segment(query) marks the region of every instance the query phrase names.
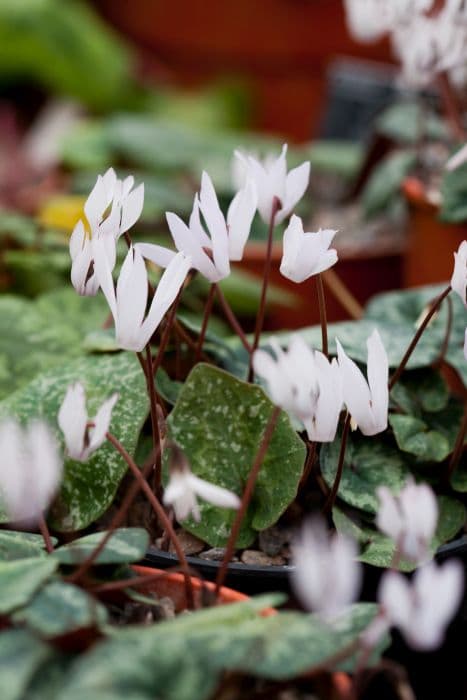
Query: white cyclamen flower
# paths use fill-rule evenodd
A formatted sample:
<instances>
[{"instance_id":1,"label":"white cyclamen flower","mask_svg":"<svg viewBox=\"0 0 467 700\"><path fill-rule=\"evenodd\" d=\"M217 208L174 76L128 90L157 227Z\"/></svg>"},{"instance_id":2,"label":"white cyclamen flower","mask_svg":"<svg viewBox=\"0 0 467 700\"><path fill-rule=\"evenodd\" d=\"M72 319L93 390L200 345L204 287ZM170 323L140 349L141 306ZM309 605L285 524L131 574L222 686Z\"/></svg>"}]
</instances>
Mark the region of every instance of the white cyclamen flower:
<instances>
[{"instance_id":1,"label":"white cyclamen flower","mask_svg":"<svg viewBox=\"0 0 467 700\"><path fill-rule=\"evenodd\" d=\"M452 288L460 297L465 307L467 307L467 240L464 240L460 245L458 251L454 253L454 258L455 260L453 273L450 284Z\"/></svg>"},{"instance_id":2,"label":"white cyclamen flower","mask_svg":"<svg viewBox=\"0 0 467 700\"><path fill-rule=\"evenodd\" d=\"M48 425L42 421L34 421L24 428L11 418L0 423L0 499L11 521L33 524L37 522L52 500L58 488L61 479L63 467L55 437Z\"/></svg>"},{"instance_id":3,"label":"white cyclamen flower","mask_svg":"<svg viewBox=\"0 0 467 700\"><path fill-rule=\"evenodd\" d=\"M426 484L416 484L411 478L397 496L393 495L387 487L380 487L376 490L380 503L376 519L376 525L380 531L391 538L402 556L420 564L428 555L431 542L435 533L438 519L438 508L436 498L431 488Z\"/></svg>"},{"instance_id":4,"label":"white cyclamen flower","mask_svg":"<svg viewBox=\"0 0 467 700\"><path fill-rule=\"evenodd\" d=\"M144 185L142 184L133 190L134 178L130 175L123 181L117 178L115 171L111 167L103 176L99 175L95 184L84 206L84 210L87 221L87 228L81 219L76 225L71 235L69 244L72 263L71 278L73 285L79 294L91 296L96 294L99 288L99 283L93 269L94 254L93 249L93 242L98 238L105 240L105 248L110 268L114 268L116 261L116 242L120 236L131 228L141 215L144 199Z\"/></svg>"},{"instance_id":5,"label":"white cyclamen flower","mask_svg":"<svg viewBox=\"0 0 467 700\"><path fill-rule=\"evenodd\" d=\"M283 254L280 269L281 275L295 282L300 283L312 276L320 273L334 265L338 259L336 250L329 247L337 231L333 230L320 230L316 232L305 232L301 218L293 214L283 236Z\"/></svg>"},{"instance_id":6,"label":"white cyclamen flower","mask_svg":"<svg viewBox=\"0 0 467 700\"><path fill-rule=\"evenodd\" d=\"M284 144L281 154L276 160L269 159L262 163L250 155L246 157L238 151L235 155L243 161L247 170L247 177L252 179L256 186L258 198L258 210L263 220L268 224L271 220L274 199L279 200L279 208L275 214L274 223L277 224L281 222L287 217L304 194L308 186L310 170L310 162L305 162L287 173L287 165L286 161L287 145Z\"/></svg>"},{"instance_id":7,"label":"white cyclamen flower","mask_svg":"<svg viewBox=\"0 0 467 700\"><path fill-rule=\"evenodd\" d=\"M253 366L256 374L266 381L268 393L275 404L292 414L304 424L310 440L318 442L330 442L334 440L343 403L342 383L339 369L335 360L331 362L319 351L310 349L298 334L292 337L287 351L283 351L276 341L270 341L276 357L274 358L264 350L254 351Z\"/></svg>"},{"instance_id":8,"label":"white cyclamen flower","mask_svg":"<svg viewBox=\"0 0 467 700\"><path fill-rule=\"evenodd\" d=\"M243 188L236 194L229 207L226 219L221 211L212 181L207 173L203 172L200 191L195 197L194 203L188 227L179 216L171 212L166 213L168 225L177 250L191 257L192 267L200 272L213 284L230 275L230 260L242 260L244 248L249 236L253 218L256 212L257 200L256 188L252 180L248 179ZM162 267L166 267L176 254L163 247L152 244L141 243L136 246L144 257ZM207 230L202 226L200 214L202 214Z\"/></svg>"},{"instance_id":9,"label":"white cyclamen flower","mask_svg":"<svg viewBox=\"0 0 467 700\"><path fill-rule=\"evenodd\" d=\"M356 559L358 555L357 545L353 540L337 533L332 535L327 531L325 523L321 520L312 520L303 526L299 539L291 546L294 566L291 576L292 585L298 598L306 608L321 614L325 619L330 620L336 617L355 601L359 593L361 582L361 565Z\"/></svg>"},{"instance_id":10,"label":"white cyclamen flower","mask_svg":"<svg viewBox=\"0 0 467 700\"><path fill-rule=\"evenodd\" d=\"M194 475L187 466L182 469L173 469L168 483L164 493L164 504L173 506L177 520L180 522L186 519L191 515L198 523L201 518L200 509L197 501L198 497L213 505L224 508L238 509L240 505L240 498L231 491L208 482Z\"/></svg>"},{"instance_id":11,"label":"white cyclamen flower","mask_svg":"<svg viewBox=\"0 0 467 700\"><path fill-rule=\"evenodd\" d=\"M367 365L368 383L358 366L348 357L337 339L338 362L342 377L344 401L355 425L359 427L364 435L371 436L384 431L387 427L389 395L388 388L388 358L379 334L376 328L367 341L368 357Z\"/></svg>"},{"instance_id":12,"label":"white cyclamen flower","mask_svg":"<svg viewBox=\"0 0 467 700\"><path fill-rule=\"evenodd\" d=\"M347 27L351 35L356 41L363 42L372 42L378 40L390 30L392 25L391 21L392 17L388 0L344 0L344 5L346 16Z\"/></svg>"},{"instance_id":13,"label":"white cyclamen flower","mask_svg":"<svg viewBox=\"0 0 467 700\"><path fill-rule=\"evenodd\" d=\"M431 83L440 72L460 69L466 64L466 36L465 27L455 21L450 13L441 12L437 15L428 17L421 14L414 15L411 21L396 28L392 36L394 49L402 65L402 79L405 84L412 87L423 87Z\"/></svg>"},{"instance_id":14,"label":"white cyclamen flower","mask_svg":"<svg viewBox=\"0 0 467 700\"><path fill-rule=\"evenodd\" d=\"M146 308L148 297L148 279L146 267L141 253L133 247L129 250L122 267L115 290L111 272L102 242L98 241L95 247L95 269L100 285L108 303L114 319L117 343L121 349L141 352L151 338L162 319L180 291L191 265L191 259L180 252L175 256L161 277L146 317Z\"/></svg>"},{"instance_id":15,"label":"white cyclamen flower","mask_svg":"<svg viewBox=\"0 0 467 700\"><path fill-rule=\"evenodd\" d=\"M382 609L381 617L387 621L387 626L395 626L401 631L407 643L417 651L433 651L442 645L446 629L458 608L463 596L464 582L463 566L457 561L449 561L440 567L432 562L418 569L411 580L394 571L388 571L383 575L378 593L378 599Z\"/></svg>"},{"instance_id":16,"label":"white cyclamen flower","mask_svg":"<svg viewBox=\"0 0 467 700\"><path fill-rule=\"evenodd\" d=\"M86 407L86 400L84 387L79 381L68 387L65 397L61 405L58 415L58 423L63 433L68 453L72 459L85 463L89 458L104 442L109 428L113 408L118 399L118 394L114 394L103 403L94 417L89 419ZM94 426L88 426L91 422Z\"/></svg>"}]
</instances>

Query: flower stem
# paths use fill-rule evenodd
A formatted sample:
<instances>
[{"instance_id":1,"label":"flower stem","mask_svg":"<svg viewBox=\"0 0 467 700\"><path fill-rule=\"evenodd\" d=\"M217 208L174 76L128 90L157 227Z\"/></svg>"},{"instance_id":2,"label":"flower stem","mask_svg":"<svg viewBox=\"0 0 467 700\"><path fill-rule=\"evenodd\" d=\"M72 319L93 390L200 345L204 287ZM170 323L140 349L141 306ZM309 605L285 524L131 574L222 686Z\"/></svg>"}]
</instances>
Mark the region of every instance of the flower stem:
<instances>
[{"instance_id":1,"label":"flower stem","mask_svg":"<svg viewBox=\"0 0 467 700\"><path fill-rule=\"evenodd\" d=\"M48 554L53 553L54 549L49 530L45 519L42 513L39 518L38 523L41 534L44 541L45 548Z\"/></svg>"},{"instance_id":2,"label":"flower stem","mask_svg":"<svg viewBox=\"0 0 467 700\"><path fill-rule=\"evenodd\" d=\"M429 322L451 290L451 286L448 286L432 303L429 310L411 342L406 352L403 357L399 366L389 382L389 390L391 390L400 378L409 360Z\"/></svg>"},{"instance_id":3,"label":"flower stem","mask_svg":"<svg viewBox=\"0 0 467 700\"><path fill-rule=\"evenodd\" d=\"M127 491L119 509L115 514L110 524L109 528L97 546L90 555L71 575L66 578L66 582L75 583L87 573L94 563L99 555L103 550L114 532L123 522L126 514L141 488L140 482L135 480ZM141 473L145 480L153 466L151 461L145 467Z\"/></svg>"},{"instance_id":4,"label":"flower stem","mask_svg":"<svg viewBox=\"0 0 467 700\"><path fill-rule=\"evenodd\" d=\"M216 596L218 596L220 589L224 582L228 566L234 552L240 529L253 493L260 469L264 460L281 411L279 407L275 406L264 431L262 439L247 480L240 506L236 514L226 547L224 557L217 575L216 582Z\"/></svg>"},{"instance_id":5,"label":"flower stem","mask_svg":"<svg viewBox=\"0 0 467 700\"><path fill-rule=\"evenodd\" d=\"M208 324L211 314L216 290L216 286L213 284L211 284L206 302L202 325L195 354L194 363L198 363L200 359L204 343L207 330Z\"/></svg>"},{"instance_id":6,"label":"flower stem","mask_svg":"<svg viewBox=\"0 0 467 700\"><path fill-rule=\"evenodd\" d=\"M465 142L467 139L467 134L461 116L461 111L457 99L447 72L444 71L438 74L437 79L438 86L443 103L448 123L450 127L452 135L455 141Z\"/></svg>"},{"instance_id":7,"label":"flower stem","mask_svg":"<svg viewBox=\"0 0 467 700\"><path fill-rule=\"evenodd\" d=\"M343 472L343 471L347 441L350 428L351 418L350 414L348 413L345 420L341 442L340 450L337 468L333 486L323 509L323 512L330 513L334 505L337 495Z\"/></svg>"},{"instance_id":8,"label":"flower stem","mask_svg":"<svg viewBox=\"0 0 467 700\"><path fill-rule=\"evenodd\" d=\"M176 314L183 289L183 286L179 292L166 319L166 325L160 340L157 354L152 363L153 374L156 375L158 370L162 363L165 352L167 347L171 332L175 322Z\"/></svg>"},{"instance_id":9,"label":"flower stem","mask_svg":"<svg viewBox=\"0 0 467 700\"><path fill-rule=\"evenodd\" d=\"M259 307L256 319L255 331L253 344L251 348L249 364L248 381L251 382L253 378L253 356L258 347L263 326L266 307L266 300L269 281L272 255L273 235L275 220L276 215L281 206L280 200L274 196L272 204L271 215L269 224L265 263L263 273L263 280Z\"/></svg>"},{"instance_id":10,"label":"flower stem","mask_svg":"<svg viewBox=\"0 0 467 700\"><path fill-rule=\"evenodd\" d=\"M323 281L321 273L320 273L315 276L317 290L318 300L320 319L322 339L322 352L328 359L328 339L327 326L326 307L324 290Z\"/></svg>"},{"instance_id":11,"label":"flower stem","mask_svg":"<svg viewBox=\"0 0 467 700\"><path fill-rule=\"evenodd\" d=\"M151 349L149 342L146 347L147 386L150 403L151 424L152 428L153 445L155 457L155 489L158 496L161 494L162 486L162 475L161 452L162 450L158 420L157 409L157 398L156 394L154 376Z\"/></svg>"},{"instance_id":12,"label":"flower stem","mask_svg":"<svg viewBox=\"0 0 467 700\"><path fill-rule=\"evenodd\" d=\"M183 550L173 526L162 505L151 489L149 485L136 464L127 451L117 438L108 432L106 435L107 439L123 458L151 505L162 527L166 531L172 542L184 574L188 607L192 608L194 604L193 588L190 573L190 569Z\"/></svg>"},{"instance_id":13,"label":"flower stem","mask_svg":"<svg viewBox=\"0 0 467 700\"><path fill-rule=\"evenodd\" d=\"M245 334L233 312L219 285L216 282L215 286L218 299L224 314L231 327L238 336L244 347L248 353L251 353L251 346L247 339Z\"/></svg>"},{"instance_id":14,"label":"flower stem","mask_svg":"<svg viewBox=\"0 0 467 700\"><path fill-rule=\"evenodd\" d=\"M464 410L461 425L456 440L453 452L448 467L446 475L446 480L448 484L459 463L464 450L464 444L467 431L467 400L464 403Z\"/></svg>"}]
</instances>

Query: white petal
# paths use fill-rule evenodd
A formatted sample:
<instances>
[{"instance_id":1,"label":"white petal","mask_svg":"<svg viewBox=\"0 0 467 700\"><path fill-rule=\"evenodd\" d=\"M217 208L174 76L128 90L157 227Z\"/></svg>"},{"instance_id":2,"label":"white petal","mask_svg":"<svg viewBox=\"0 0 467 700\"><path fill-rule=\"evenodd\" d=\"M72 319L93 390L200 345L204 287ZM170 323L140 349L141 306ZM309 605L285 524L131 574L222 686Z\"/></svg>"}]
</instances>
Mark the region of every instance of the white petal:
<instances>
[{"instance_id":1,"label":"white petal","mask_svg":"<svg viewBox=\"0 0 467 700\"><path fill-rule=\"evenodd\" d=\"M219 277L218 272L214 264L207 254L203 250L200 241L179 217L171 212L167 212L166 217L173 240L178 251L183 252L191 257L193 267L201 272L209 281L214 282L219 281ZM198 204L196 198L195 201L192 216L198 213Z\"/></svg>"},{"instance_id":2,"label":"white petal","mask_svg":"<svg viewBox=\"0 0 467 700\"><path fill-rule=\"evenodd\" d=\"M62 476L62 462L59 456L57 443L51 429L42 421L33 421L27 428L27 440L30 456L30 472L31 486L27 518L33 521L37 519L49 505L57 490Z\"/></svg>"},{"instance_id":3,"label":"white petal","mask_svg":"<svg viewBox=\"0 0 467 700\"><path fill-rule=\"evenodd\" d=\"M283 254L280 269L281 274L285 277L295 282L299 283L306 279L306 271L304 274L303 269L298 270L297 267L301 265L306 265L306 261L300 259L301 244L304 231L302 221L299 216L293 215L283 235Z\"/></svg>"},{"instance_id":4,"label":"white petal","mask_svg":"<svg viewBox=\"0 0 467 700\"><path fill-rule=\"evenodd\" d=\"M113 409L119 397L118 393L115 393L102 404L92 422L95 424L94 427L89 429L89 435L90 439L88 449L87 447L88 456L99 448L104 442L110 425Z\"/></svg>"},{"instance_id":5,"label":"white petal","mask_svg":"<svg viewBox=\"0 0 467 700\"><path fill-rule=\"evenodd\" d=\"M369 387L371 395L372 409L375 423L372 434L383 431L387 428L388 405L389 400L388 381L388 360L386 352L380 336L376 328L371 335L367 342L368 354L368 359L367 370Z\"/></svg>"},{"instance_id":6,"label":"white petal","mask_svg":"<svg viewBox=\"0 0 467 700\"><path fill-rule=\"evenodd\" d=\"M85 442L86 428L88 418L86 407L85 390L81 383L77 382L69 386L59 410L58 417L58 424L64 435L66 447L70 456L74 459L81 460Z\"/></svg>"},{"instance_id":7,"label":"white petal","mask_svg":"<svg viewBox=\"0 0 467 700\"><path fill-rule=\"evenodd\" d=\"M86 233L85 228L83 223L80 219L75 226L70 237L69 244L70 255L72 260L81 252L85 244L86 240Z\"/></svg>"},{"instance_id":8,"label":"white petal","mask_svg":"<svg viewBox=\"0 0 467 700\"><path fill-rule=\"evenodd\" d=\"M310 170L310 162L305 162L296 168L292 169L288 174L286 178L285 189L285 197L282 203L282 207L275 219L277 224L283 221L290 213L298 202L303 196L308 186Z\"/></svg>"},{"instance_id":9,"label":"white petal","mask_svg":"<svg viewBox=\"0 0 467 700\"><path fill-rule=\"evenodd\" d=\"M95 273L100 285L109 305L115 324L117 323L117 307L115 291L112 275L112 271L108 259L106 245L103 239L99 238L96 240L93 239L93 253Z\"/></svg>"},{"instance_id":10,"label":"white petal","mask_svg":"<svg viewBox=\"0 0 467 700\"><path fill-rule=\"evenodd\" d=\"M11 520L20 520L25 509L25 489L28 478L27 472L29 456L25 448L25 437L19 424L10 418L0 423L0 488L2 504Z\"/></svg>"},{"instance_id":11,"label":"white petal","mask_svg":"<svg viewBox=\"0 0 467 700\"><path fill-rule=\"evenodd\" d=\"M258 199L256 187L253 180L249 179L241 190L236 195L231 203L227 214L228 232L229 254L230 260L238 261L242 259L245 246L249 236L253 219L256 211Z\"/></svg>"},{"instance_id":12,"label":"white petal","mask_svg":"<svg viewBox=\"0 0 467 700\"><path fill-rule=\"evenodd\" d=\"M145 264L140 252L132 248L128 252L122 267L117 284L117 303L118 319L116 323L117 337L118 341L124 349L135 349L135 343L145 315L148 292L148 279Z\"/></svg>"},{"instance_id":13,"label":"white petal","mask_svg":"<svg viewBox=\"0 0 467 700\"><path fill-rule=\"evenodd\" d=\"M159 245L147 243L137 243L133 247L140 252L143 257L160 267L166 268L174 258L176 254L174 251Z\"/></svg>"},{"instance_id":14,"label":"white petal","mask_svg":"<svg viewBox=\"0 0 467 700\"><path fill-rule=\"evenodd\" d=\"M373 424L373 417L370 404L371 398L368 385L363 375L358 367L346 354L337 338L336 342L338 354L338 362L341 372L344 400L349 412L355 421L363 434L372 434Z\"/></svg>"},{"instance_id":15,"label":"white petal","mask_svg":"<svg viewBox=\"0 0 467 700\"><path fill-rule=\"evenodd\" d=\"M127 195L122 204L122 213L120 229L120 234L124 233L132 227L139 218L142 212L144 203L144 184L141 184L134 190Z\"/></svg>"},{"instance_id":16,"label":"white petal","mask_svg":"<svg viewBox=\"0 0 467 700\"><path fill-rule=\"evenodd\" d=\"M94 230L99 224L108 205L108 201L106 187L103 178L99 175L95 184L84 206L84 210L91 229Z\"/></svg>"},{"instance_id":17,"label":"white petal","mask_svg":"<svg viewBox=\"0 0 467 700\"><path fill-rule=\"evenodd\" d=\"M218 203L217 197L211 179L207 173L203 171L201 188L199 198L201 211L205 220L211 236L214 263L219 273L223 277L227 276L230 272L229 253L229 248L226 222Z\"/></svg>"},{"instance_id":18,"label":"white petal","mask_svg":"<svg viewBox=\"0 0 467 700\"><path fill-rule=\"evenodd\" d=\"M340 415L343 405L343 400L342 381L339 369L335 359L331 364L321 352L315 351L315 362L318 378L318 396L314 418L308 431L310 440L318 442L331 442L335 439Z\"/></svg>"},{"instance_id":19,"label":"white petal","mask_svg":"<svg viewBox=\"0 0 467 700\"><path fill-rule=\"evenodd\" d=\"M375 523L379 530L384 534L392 538L395 544L399 545L399 540L403 530L403 526L401 512L398 506L396 497L392 493L387 487L377 487L376 491L379 501L379 505Z\"/></svg>"},{"instance_id":20,"label":"white petal","mask_svg":"<svg viewBox=\"0 0 467 700\"><path fill-rule=\"evenodd\" d=\"M464 240L460 245L458 251L454 253L454 258L455 260L453 273L450 284L452 288L460 297L464 305L467 307L467 240Z\"/></svg>"},{"instance_id":21,"label":"white petal","mask_svg":"<svg viewBox=\"0 0 467 700\"><path fill-rule=\"evenodd\" d=\"M190 485L193 490L199 497L215 506L226 508L238 509L241 502L238 496L232 492L224 488L211 483L202 479L191 473L190 473L188 477Z\"/></svg>"}]
</instances>

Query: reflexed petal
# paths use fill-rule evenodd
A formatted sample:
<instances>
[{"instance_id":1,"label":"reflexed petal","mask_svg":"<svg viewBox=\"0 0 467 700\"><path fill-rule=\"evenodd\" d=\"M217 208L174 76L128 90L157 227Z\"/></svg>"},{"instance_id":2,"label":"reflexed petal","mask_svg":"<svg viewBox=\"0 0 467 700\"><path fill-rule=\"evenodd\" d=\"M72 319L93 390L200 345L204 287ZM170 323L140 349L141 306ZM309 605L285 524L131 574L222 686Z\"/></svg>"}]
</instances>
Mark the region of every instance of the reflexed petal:
<instances>
[{"instance_id":1,"label":"reflexed petal","mask_svg":"<svg viewBox=\"0 0 467 700\"><path fill-rule=\"evenodd\" d=\"M380 336L376 328L371 335L367 342L368 354L367 372L372 404L372 409L375 420L374 432L380 432L386 429L387 423L389 395L388 386L388 360L386 352Z\"/></svg>"},{"instance_id":2,"label":"reflexed petal","mask_svg":"<svg viewBox=\"0 0 467 700\"><path fill-rule=\"evenodd\" d=\"M464 305L467 307L467 240L464 240L460 245L458 251L454 253L454 260L455 258L453 274L450 283L452 288L460 297Z\"/></svg>"},{"instance_id":3,"label":"reflexed petal","mask_svg":"<svg viewBox=\"0 0 467 700\"><path fill-rule=\"evenodd\" d=\"M118 320L116 324L118 341L129 346L124 349L133 349L145 314L148 294L148 281L146 267L140 252L130 248L123 264L117 284L117 300Z\"/></svg>"},{"instance_id":4,"label":"reflexed petal","mask_svg":"<svg viewBox=\"0 0 467 700\"><path fill-rule=\"evenodd\" d=\"M99 224L108 205L108 197L105 184L102 176L100 174L84 206L86 217L92 230L94 230Z\"/></svg>"},{"instance_id":5,"label":"reflexed petal","mask_svg":"<svg viewBox=\"0 0 467 700\"><path fill-rule=\"evenodd\" d=\"M215 506L226 508L238 509L241 503L239 497L232 492L224 488L211 483L202 479L191 473L190 473L187 478L192 489L199 497Z\"/></svg>"},{"instance_id":6,"label":"reflexed petal","mask_svg":"<svg viewBox=\"0 0 467 700\"><path fill-rule=\"evenodd\" d=\"M83 223L80 219L74 228L70 237L69 244L69 249L71 258L73 261L76 257L83 249L87 239L85 228Z\"/></svg>"},{"instance_id":7,"label":"reflexed petal","mask_svg":"<svg viewBox=\"0 0 467 700\"><path fill-rule=\"evenodd\" d=\"M293 214L283 236L283 254L280 269L281 274L287 278L299 283L305 279L302 268L306 265L306 261L302 261L300 270L296 269L300 264L300 254L302 238L305 235L301 218Z\"/></svg>"},{"instance_id":8,"label":"reflexed petal","mask_svg":"<svg viewBox=\"0 0 467 700\"><path fill-rule=\"evenodd\" d=\"M299 166L291 170L286 177L285 186L285 195L282 201L282 208L276 217L276 223L283 221L290 213L298 202L303 196L308 186L310 171L310 162L304 162Z\"/></svg>"},{"instance_id":9,"label":"reflexed petal","mask_svg":"<svg viewBox=\"0 0 467 700\"><path fill-rule=\"evenodd\" d=\"M199 198L201 211L206 222L212 241L212 249L215 266L223 278L228 275L230 271L229 254L229 248L226 222L218 203L217 197L211 179L207 173L203 171L201 188Z\"/></svg>"},{"instance_id":10,"label":"reflexed petal","mask_svg":"<svg viewBox=\"0 0 467 700\"><path fill-rule=\"evenodd\" d=\"M377 487L376 491L379 501L379 506L376 518L376 526L380 531L393 539L397 545L402 532L402 521L401 514L396 497L392 493L387 487Z\"/></svg>"},{"instance_id":11,"label":"reflexed petal","mask_svg":"<svg viewBox=\"0 0 467 700\"><path fill-rule=\"evenodd\" d=\"M253 219L256 211L258 198L255 184L253 180L249 179L241 190L236 194L229 207L227 215L229 254L230 260L238 261L242 259L245 246L249 236Z\"/></svg>"},{"instance_id":12,"label":"reflexed petal","mask_svg":"<svg viewBox=\"0 0 467 700\"><path fill-rule=\"evenodd\" d=\"M87 449L88 456L99 448L104 442L106 438L106 434L109 429L113 409L119 397L118 393L115 393L101 405L95 417L92 421L95 425L89 429L89 434L90 440Z\"/></svg>"},{"instance_id":13,"label":"reflexed petal","mask_svg":"<svg viewBox=\"0 0 467 700\"><path fill-rule=\"evenodd\" d=\"M405 577L398 573L393 571L386 571L382 576L380 585L378 591L378 599L391 623L391 624L399 627L410 619L412 604L412 599L409 581Z\"/></svg>"},{"instance_id":14,"label":"reflexed petal","mask_svg":"<svg viewBox=\"0 0 467 700\"><path fill-rule=\"evenodd\" d=\"M203 251L201 242L193 233L191 229L191 219L189 229L186 225L177 215L167 212L166 217L173 240L178 251L183 252L192 258L192 267L200 271L210 282L217 282L220 278L217 270L214 264L207 254ZM197 199L195 199L192 215L192 218L199 216ZM209 239L209 246L211 244Z\"/></svg>"},{"instance_id":15,"label":"reflexed petal","mask_svg":"<svg viewBox=\"0 0 467 700\"><path fill-rule=\"evenodd\" d=\"M108 260L105 242L99 238L96 240L93 239L93 253L95 273L104 294L111 310L116 325L118 316L115 290L112 276L112 272Z\"/></svg>"},{"instance_id":16,"label":"reflexed petal","mask_svg":"<svg viewBox=\"0 0 467 700\"><path fill-rule=\"evenodd\" d=\"M126 196L122 204L122 212L120 230L120 235L130 229L136 222L139 218L142 212L144 203L144 184L141 184Z\"/></svg>"},{"instance_id":17,"label":"reflexed petal","mask_svg":"<svg viewBox=\"0 0 467 700\"><path fill-rule=\"evenodd\" d=\"M139 251L144 258L161 267L166 268L174 258L176 254L174 251L159 245L148 243L138 243L133 247Z\"/></svg>"},{"instance_id":18,"label":"reflexed petal","mask_svg":"<svg viewBox=\"0 0 467 700\"><path fill-rule=\"evenodd\" d=\"M24 508L25 486L27 479L27 470L29 466L23 431L18 423L10 418L0 423L0 488L2 504L5 508L9 517L13 520L20 519Z\"/></svg>"},{"instance_id":19,"label":"reflexed petal","mask_svg":"<svg viewBox=\"0 0 467 700\"><path fill-rule=\"evenodd\" d=\"M338 362L341 373L343 389L344 401L351 415L356 422L363 434L370 434L373 427L373 417L371 411L370 402L371 398L368 385L363 375L358 367L346 354L337 338L336 342L338 354Z\"/></svg>"},{"instance_id":20,"label":"reflexed petal","mask_svg":"<svg viewBox=\"0 0 467 700\"><path fill-rule=\"evenodd\" d=\"M59 410L58 417L58 424L64 436L67 449L69 454L73 459L81 460L85 442L86 428L88 418L86 407L85 391L83 386L79 381L69 386Z\"/></svg>"}]
</instances>

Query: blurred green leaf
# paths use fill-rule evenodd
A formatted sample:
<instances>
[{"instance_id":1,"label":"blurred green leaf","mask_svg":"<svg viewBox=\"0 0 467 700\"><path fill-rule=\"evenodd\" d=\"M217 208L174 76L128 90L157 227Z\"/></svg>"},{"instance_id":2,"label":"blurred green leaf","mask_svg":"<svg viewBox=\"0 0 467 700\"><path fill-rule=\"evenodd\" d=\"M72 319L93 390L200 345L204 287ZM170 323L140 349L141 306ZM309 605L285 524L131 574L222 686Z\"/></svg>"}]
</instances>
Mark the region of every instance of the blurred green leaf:
<instances>
[{"instance_id":1,"label":"blurred green leaf","mask_svg":"<svg viewBox=\"0 0 467 700\"><path fill-rule=\"evenodd\" d=\"M120 528L115 530L94 563L102 565L136 562L143 558L146 552L149 542L149 534L142 528L134 527L130 528ZM87 559L105 536L107 532L97 532L77 539L54 550L51 556L64 565L78 565Z\"/></svg>"},{"instance_id":2,"label":"blurred green leaf","mask_svg":"<svg viewBox=\"0 0 467 700\"><path fill-rule=\"evenodd\" d=\"M363 191L362 195L361 202L365 216L369 218L381 213L390 205L394 198L399 194L402 183L405 177L413 167L416 161L416 154L409 151L398 151L389 154L374 169Z\"/></svg>"},{"instance_id":3,"label":"blurred green leaf","mask_svg":"<svg viewBox=\"0 0 467 700\"><path fill-rule=\"evenodd\" d=\"M57 568L58 564L52 557L34 557L10 561L0 561L0 586L2 593L0 600L0 614L5 615L26 604L36 592L52 575Z\"/></svg>"}]
</instances>

